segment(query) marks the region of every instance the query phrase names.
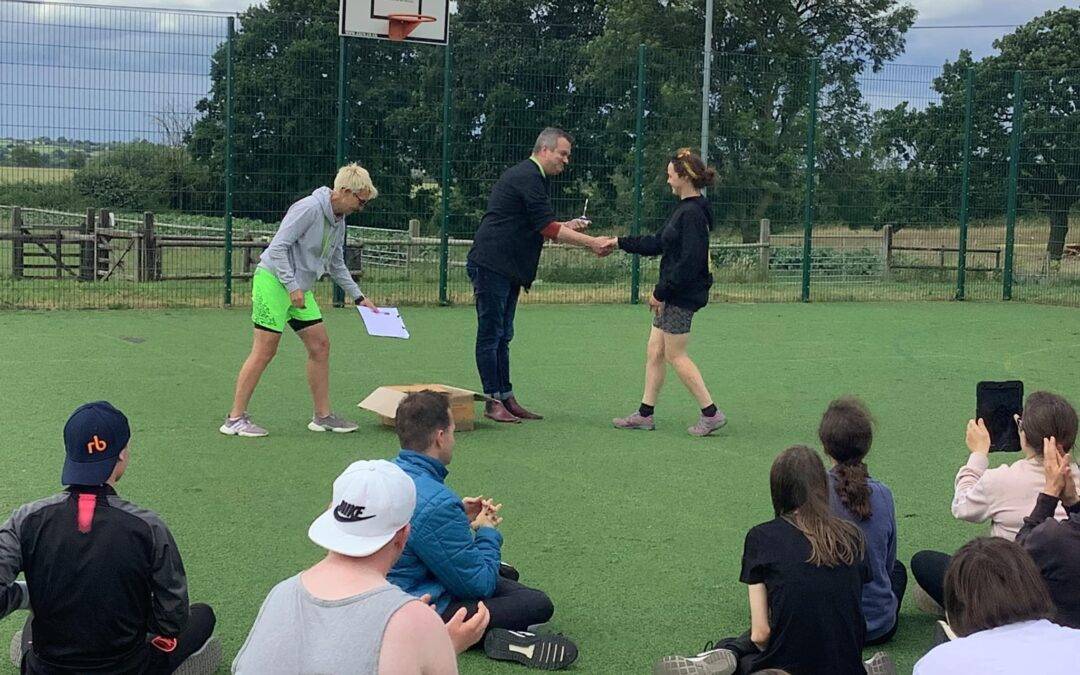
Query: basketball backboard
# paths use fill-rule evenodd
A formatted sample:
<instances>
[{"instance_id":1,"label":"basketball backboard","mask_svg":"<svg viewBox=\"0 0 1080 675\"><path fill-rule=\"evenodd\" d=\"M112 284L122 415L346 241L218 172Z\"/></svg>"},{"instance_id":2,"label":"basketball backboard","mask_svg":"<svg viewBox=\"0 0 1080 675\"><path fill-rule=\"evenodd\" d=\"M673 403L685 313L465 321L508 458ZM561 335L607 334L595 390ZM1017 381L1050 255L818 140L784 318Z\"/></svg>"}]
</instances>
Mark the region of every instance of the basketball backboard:
<instances>
[{"instance_id":1,"label":"basketball backboard","mask_svg":"<svg viewBox=\"0 0 1080 675\"><path fill-rule=\"evenodd\" d=\"M417 25L404 39L404 41L446 45L448 40L448 32L449 0L340 0L339 34L345 36L390 39L390 16L406 14L429 16L435 20Z\"/></svg>"}]
</instances>

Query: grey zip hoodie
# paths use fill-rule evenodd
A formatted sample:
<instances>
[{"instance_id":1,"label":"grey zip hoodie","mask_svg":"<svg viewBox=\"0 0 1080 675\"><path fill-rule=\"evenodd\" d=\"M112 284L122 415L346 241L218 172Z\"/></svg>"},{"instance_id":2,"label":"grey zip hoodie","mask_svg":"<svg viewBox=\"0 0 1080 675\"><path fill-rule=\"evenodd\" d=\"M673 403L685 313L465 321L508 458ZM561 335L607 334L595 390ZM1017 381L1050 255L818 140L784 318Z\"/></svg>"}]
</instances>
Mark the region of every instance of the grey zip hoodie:
<instances>
[{"instance_id":1,"label":"grey zip hoodie","mask_svg":"<svg viewBox=\"0 0 1080 675\"><path fill-rule=\"evenodd\" d=\"M353 300L362 296L361 290L350 275L344 260L345 218L335 218L330 201L331 188L320 187L307 197L299 200L290 207L271 242L261 255L258 267L268 270L281 282L290 293L296 290L311 291L318 279L327 273Z\"/></svg>"}]
</instances>

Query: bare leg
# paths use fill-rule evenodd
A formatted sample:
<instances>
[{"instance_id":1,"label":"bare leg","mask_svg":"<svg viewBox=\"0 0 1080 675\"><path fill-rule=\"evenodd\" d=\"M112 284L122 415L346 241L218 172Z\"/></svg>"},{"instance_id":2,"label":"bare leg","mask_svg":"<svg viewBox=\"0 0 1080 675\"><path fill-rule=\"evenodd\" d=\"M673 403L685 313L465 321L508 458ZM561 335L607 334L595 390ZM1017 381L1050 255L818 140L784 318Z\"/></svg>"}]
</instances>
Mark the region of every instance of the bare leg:
<instances>
[{"instance_id":1,"label":"bare leg","mask_svg":"<svg viewBox=\"0 0 1080 675\"><path fill-rule=\"evenodd\" d=\"M672 365L682 382L696 399L703 409L713 403L712 397L705 384L698 368L690 358L686 351L689 339L689 333L676 335L663 334L664 346L664 355L668 363Z\"/></svg>"},{"instance_id":2,"label":"bare leg","mask_svg":"<svg viewBox=\"0 0 1080 675\"><path fill-rule=\"evenodd\" d=\"M329 397L329 353L330 347L328 335L324 323L318 323L303 329L297 333L307 349L308 357L306 366L309 385L314 405L314 413L318 416L323 417L328 416L331 412Z\"/></svg>"},{"instance_id":3,"label":"bare leg","mask_svg":"<svg viewBox=\"0 0 1080 675\"><path fill-rule=\"evenodd\" d=\"M660 391L664 382L666 374L665 349L664 333L659 329L652 326L648 342L645 381L645 386L642 401L646 405L655 406Z\"/></svg>"},{"instance_id":4,"label":"bare leg","mask_svg":"<svg viewBox=\"0 0 1080 675\"><path fill-rule=\"evenodd\" d=\"M249 402L263 372L276 353L281 334L256 328L254 332L252 348L239 373L236 384L233 405L228 417L236 418L246 412Z\"/></svg>"}]
</instances>

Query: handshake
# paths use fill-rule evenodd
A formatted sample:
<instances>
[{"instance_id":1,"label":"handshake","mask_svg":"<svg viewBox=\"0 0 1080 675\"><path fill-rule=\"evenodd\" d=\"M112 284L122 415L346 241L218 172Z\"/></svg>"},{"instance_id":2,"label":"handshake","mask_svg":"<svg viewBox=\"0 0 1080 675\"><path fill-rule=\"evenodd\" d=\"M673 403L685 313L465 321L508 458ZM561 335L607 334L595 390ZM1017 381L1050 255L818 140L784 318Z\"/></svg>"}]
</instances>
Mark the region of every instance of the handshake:
<instances>
[{"instance_id":1,"label":"handshake","mask_svg":"<svg viewBox=\"0 0 1080 675\"><path fill-rule=\"evenodd\" d=\"M587 235L575 235L575 239L570 239L569 242L579 245L584 246L590 249L599 257L604 257L610 254L617 248L618 240L616 237L594 237ZM567 222L562 225L575 233L579 233L591 224L589 220L583 217L579 217Z\"/></svg>"}]
</instances>

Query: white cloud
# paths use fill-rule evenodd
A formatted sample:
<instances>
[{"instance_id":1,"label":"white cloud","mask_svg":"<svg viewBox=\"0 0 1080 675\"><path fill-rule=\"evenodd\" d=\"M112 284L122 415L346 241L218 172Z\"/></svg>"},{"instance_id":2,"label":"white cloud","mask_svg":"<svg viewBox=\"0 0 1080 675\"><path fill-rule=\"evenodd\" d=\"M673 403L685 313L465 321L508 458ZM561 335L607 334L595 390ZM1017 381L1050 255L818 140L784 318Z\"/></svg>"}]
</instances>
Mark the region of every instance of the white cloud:
<instances>
[{"instance_id":1,"label":"white cloud","mask_svg":"<svg viewBox=\"0 0 1080 675\"><path fill-rule=\"evenodd\" d=\"M918 23L937 23L945 19L952 19L957 17L972 16L978 15L985 5L994 3L987 0L909 0L910 4L918 10Z\"/></svg>"}]
</instances>

